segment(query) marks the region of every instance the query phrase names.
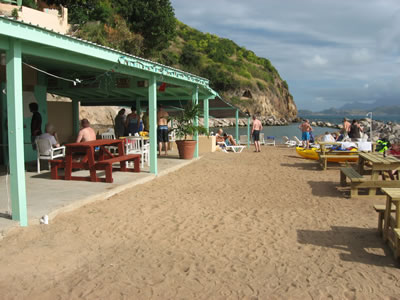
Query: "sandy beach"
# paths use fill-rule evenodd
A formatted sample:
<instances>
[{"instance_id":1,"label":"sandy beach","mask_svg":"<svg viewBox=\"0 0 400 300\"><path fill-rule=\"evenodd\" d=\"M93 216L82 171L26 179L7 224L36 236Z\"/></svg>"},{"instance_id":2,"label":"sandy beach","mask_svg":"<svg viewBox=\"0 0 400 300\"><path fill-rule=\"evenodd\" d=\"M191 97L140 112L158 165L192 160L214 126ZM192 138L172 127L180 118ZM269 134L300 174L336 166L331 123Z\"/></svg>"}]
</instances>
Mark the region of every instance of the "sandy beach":
<instances>
[{"instance_id":1,"label":"sandy beach","mask_svg":"<svg viewBox=\"0 0 400 300\"><path fill-rule=\"evenodd\" d=\"M281 147L263 147L263 153L254 153L252 148L240 154L212 153L178 171L112 197L59 216L47 224L15 229L0 242L0 299L250 299L398 299L400 295L400 269L390 250L377 234L377 216L371 205L385 202L381 199L348 199L345 191L339 189L339 169L320 170L316 162L304 160L296 156L295 150Z\"/></svg>"}]
</instances>

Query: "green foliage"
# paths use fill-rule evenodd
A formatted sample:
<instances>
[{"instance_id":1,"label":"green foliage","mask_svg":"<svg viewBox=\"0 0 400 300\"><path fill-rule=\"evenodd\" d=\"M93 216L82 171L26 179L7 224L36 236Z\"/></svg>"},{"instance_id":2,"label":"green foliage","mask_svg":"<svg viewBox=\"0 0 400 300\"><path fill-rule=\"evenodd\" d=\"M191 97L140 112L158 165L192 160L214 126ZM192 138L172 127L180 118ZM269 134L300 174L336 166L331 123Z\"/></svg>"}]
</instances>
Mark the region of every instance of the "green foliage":
<instances>
[{"instance_id":1,"label":"green foliage","mask_svg":"<svg viewBox=\"0 0 400 300\"><path fill-rule=\"evenodd\" d=\"M196 126L194 123L194 119L201 117L203 109L199 105L195 105L190 101L188 101L186 107L185 105L184 110L177 115L169 118L169 120L173 120L176 127L174 130L177 137L187 139L187 136L192 136L196 133L203 134L209 134L206 128L200 125Z\"/></svg>"},{"instance_id":2,"label":"green foliage","mask_svg":"<svg viewBox=\"0 0 400 300\"><path fill-rule=\"evenodd\" d=\"M150 1L144 0L114 0L113 2L117 13L124 17L127 22L129 22L131 30L142 35L144 38L144 42L145 52L147 56L150 56L156 52L164 49L168 47L171 40L173 40L176 34L176 21L173 8L169 0L154 0Z\"/></svg>"},{"instance_id":3,"label":"green foliage","mask_svg":"<svg viewBox=\"0 0 400 300\"><path fill-rule=\"evenodd\" d=\"M265 91L266 90L266 86L260 81L257 81L257 87L258 87L260 91Z\"/></svg>"},{"instance_id":4,"label":"green foliage","mask_svg":"<svg viewBox=\"0 0 400 300\"><path fill-rule=\"evenodd\" d=\"M23 6L29 7L35 9L37 9L37 5L35 1L33 0L23 0L22 3Z\"/></svg>"},{"instance_id":5,"label":"green foliage","mask_svg":"<svg viewBox=\"0 0 400 300\"><path fill-rule=\"evenodd\" d=\"M77 36L84 39L87 39L99 44L110 47L135 55L141 55L143 46L143 37L130 31L125 21L121 18L116 17L114 21L114 27L102 24L101 22L89 22L83 25L79 31L77 32Z\"/></svg>"},{"instance_id":6,"label":"green foliage","mask_svg":"<svg viewBox=\"0 0 400 300\"><path fill-rule=\"evenodd\" d=\"M16 8L14 8L11 13L11 17L15 19L18 19L19 17L18 9Z\"/></svg>"},{"instance_id":7,"label":"green foliage","mask_svg":"<svg viewBox=\"0 0 400 300\"><path fill-rule=\"evenodd\" d=\"M196 52L196 50L192 43L188 43L183 47L181 57L180 55L179 63L183 65L187 66L191 68L198 66L200 57Z\"/></svg>"}]
</instances>

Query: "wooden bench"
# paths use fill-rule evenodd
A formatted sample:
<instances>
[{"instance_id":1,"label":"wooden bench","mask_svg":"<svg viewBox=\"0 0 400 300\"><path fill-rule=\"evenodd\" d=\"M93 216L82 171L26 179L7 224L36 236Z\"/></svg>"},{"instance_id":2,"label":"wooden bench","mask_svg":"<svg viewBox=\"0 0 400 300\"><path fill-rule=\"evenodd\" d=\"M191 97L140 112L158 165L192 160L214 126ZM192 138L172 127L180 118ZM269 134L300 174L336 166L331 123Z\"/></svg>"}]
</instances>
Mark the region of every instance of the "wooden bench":
<instances>
[{"instance_id":1,"label":"wooden bench","mask_svg":"<svg viewBox=\"0 0 400 300\"><path fill-rule=\"evenodd\" d=\"M351 193L351 197L359 195L358 194L358 190L360 186L360 183L366 182L366 178L359 174L356 170L351 167L345 167L340 169L340 185L342 186L346 186L346 178L349 178L350 182Z\"/></svg>"},{"instance_id":2,"label":"wooden bench","mask_svg":"<svg viewBox=\"0 0 400 300\"><path fill-rule=\"evenodd\" d=\"M386 210L386 205L381 205L377 204L373 206L374 210L378 213L378 231L382 236L383 230L383 226L385 210ZM393 205L391 208L391 212L393 212L395 211L395 207Z\"/></svg>"},{"instance_id":3,"label":"wooden bench","mask_svg":"<svg viewBox=\"0 0 400 300\"><path fill-rule=\"evenodd\" d=\"M395 242L394 251L394 255L396 259L400 256L400 228L394 228L394 235Z\"/></svg>"},{"instance_id":4,"label":"wooden bench","mask_svg":"<svg viewBox=\"0 0 400 300\"><path fill-rule=\"evenodd\" d=\"M108 159L102 160L95 163L95 169L98 170L105 170L106 174L106 180L104 180L108 183L113 183L112 172L114 170L119 170L125 172L140 172L140 161L141 155L139 154L129 154L127 155L119 156ZM126 167L126 163L130 161L134 161L134 167L133 169L129 169ZM120 167L118 168L112 167L113 164L118 162L120 163Z\"/></svg>"}]
</instances>

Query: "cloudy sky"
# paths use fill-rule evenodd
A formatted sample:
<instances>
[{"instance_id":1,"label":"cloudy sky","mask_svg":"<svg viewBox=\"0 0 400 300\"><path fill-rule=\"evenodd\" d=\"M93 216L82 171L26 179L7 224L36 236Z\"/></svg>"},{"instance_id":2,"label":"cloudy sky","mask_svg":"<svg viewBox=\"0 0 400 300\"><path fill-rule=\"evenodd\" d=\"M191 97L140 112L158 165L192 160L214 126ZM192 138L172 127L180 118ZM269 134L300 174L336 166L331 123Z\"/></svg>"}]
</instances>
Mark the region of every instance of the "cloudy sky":
<instances>
[{"instance_id":1,"label":"cloudy sky","mask_svg":"<svg viewBox=\"0 0 400 300\"><path fill-rule=\"evenodd\" d=\"M367 105L383 105L400 104L400 0L221 0L171 0L177 18L183 22L204 32L208 32L231 39L241 46L254 51L257 55L268 58L287 82L299 109L310 109L316 111L332 107L338 108L346 104L355 102Z\"/></svg>"}]
</instances>

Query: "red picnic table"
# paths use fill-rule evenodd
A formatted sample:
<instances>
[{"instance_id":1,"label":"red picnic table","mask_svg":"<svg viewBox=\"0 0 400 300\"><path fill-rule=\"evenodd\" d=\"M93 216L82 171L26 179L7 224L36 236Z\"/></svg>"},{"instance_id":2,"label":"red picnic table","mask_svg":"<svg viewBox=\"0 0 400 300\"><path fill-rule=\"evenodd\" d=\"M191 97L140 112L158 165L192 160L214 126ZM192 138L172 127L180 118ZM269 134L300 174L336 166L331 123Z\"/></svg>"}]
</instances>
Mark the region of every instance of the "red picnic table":
<instances>
[{"instance_id":1,"label":"red picnic table","mask_svg":"<svg viewBox=\"0 0 400 300\"><path fill-rule=\"evenodd\" d=\"M114 139L103 139L92 141L66 144L66 153L65 160L51 160L51 175L52 179L59 179L85 181L100 182L113 182L112 173L113 170L117 170L125 172L140 172L140 154L133 154L125 155L123 141ZM72 169L82 169L89 170L90 174L90 177L76 176L72 176ZM106 174L106 178L98 178L96 172L98 170L105 170ZM118 155L113 154L106 148L110 146L118 147ZM65 168L65 176L58 176L58 168ZM125 167L128 161L134 161L134 168L132 169ZM82 160L77 161L73 158L74 154L82 157ZM120 168L112 167L112 163L120 162ZM97 148L99 152L95 152Z\"/></svg>"}]
</instances>

